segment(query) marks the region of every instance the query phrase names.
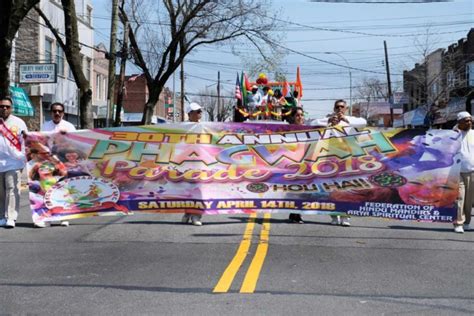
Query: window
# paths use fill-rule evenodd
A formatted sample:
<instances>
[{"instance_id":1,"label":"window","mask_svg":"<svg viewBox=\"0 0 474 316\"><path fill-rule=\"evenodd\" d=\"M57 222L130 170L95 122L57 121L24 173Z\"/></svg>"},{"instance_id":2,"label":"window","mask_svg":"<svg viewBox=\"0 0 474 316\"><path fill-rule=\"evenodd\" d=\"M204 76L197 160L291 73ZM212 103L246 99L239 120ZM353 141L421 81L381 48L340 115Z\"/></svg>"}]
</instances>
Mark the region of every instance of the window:
<instances>
[{"instance_id":1,"label":"window","mask_svg":"<svg viewBox=\"0 0 474 316\"><path fill-rule=\"evenodd\" d=\"M437 96L439 89L439 87L438 82L434 82L431 87L431 94L435 97Z\"/></svg>"},{"instance_id":2,"label":"window","mask_svg":"<svg viewBox=\"0 0 474 316\"><path fill-rule=\"evenodd\" d=\"M47 62L48 63L53 61L52 54L53 41L51 39L47 38L45 38L45 52L44 50L45 62Z\"/></svg>"},{"instance_id":3,"label":"window","mask_svg":"<svg viewBox=\"0 0 474 316\"><path fill-rule=\"evenodd\" d=\"M92 7L88 6L87 7L86 20L89 25L92 26Z\"/></svg>"},{"instance_id":4,"label":"window","mask_svg":"<svg viewBox=\"0 0 474 316\"><path fill-rule=\"evenodd\" d=\"M70 65L69 64L68 71L68 79L73 80L75 80L74 77L72 70Z\"/></svg>"},{"instance_id":5,"label":"window","mask_svg":"<svg viewBox=\"0 0 474 316\"><path fill-rule=\"evenodd\" d=\"M102 81L101 76L102 75L98 74L96 76L96 85L95 89L96 93L96 98L97 100L101 100L102 98L101 92L102 93L101 87Z\"/></svg>"},{"instance_id":6,"label":"window","mask_svg":"<svg viewBox=\"0 0 474 316\"><path fill-rule=\"evenodd\" d=\"M57 71L58 75L63 76L64 76L64 54L62 49L59 43L57 41L56 43L56 57Z\"/></svg>"},{"instance_id":7,"label":"window","mask_svg":"<svg viewBox=\"0 0 474 316\"><path fill-rule=\"evenodd\" d=\"M447 86L450 87L450 88L455 86L455 77L454 72L455 71L451 70L447 72Z\"/></svg>"},{"instance_id":8,"label":"window","mask_svg":"<svg viewBox=\"0 0 474 316\"><path fill-rule=\"evenodd\" d=\"M92 62L90 58L86 58L85 67L85 75L88 81L89 80L90 82L91 77L90 72L91 74L91 62Z\"/></svg>"},{"instance_id":9,"label":"window","mask_svg":"<svg viewBox=\"0 0 474 316\"><path fill-rule=\"evenodd\" d=\"M471 62L466 64L466 79L468 87L473 87L474 85L474 62Z\"/></svg>"},{"instance_id":10,"label":"window","mask_svg":"<svg viewBox=\"0 0 474 316\"><path fill-rule=\"evenodd\" d=\"M103 82L102 88L103 86L103 91L102 96L103 96L102 100L106 100L107 99L108 83L107 79L104 75Z\"/></svg>"}]
</instances>

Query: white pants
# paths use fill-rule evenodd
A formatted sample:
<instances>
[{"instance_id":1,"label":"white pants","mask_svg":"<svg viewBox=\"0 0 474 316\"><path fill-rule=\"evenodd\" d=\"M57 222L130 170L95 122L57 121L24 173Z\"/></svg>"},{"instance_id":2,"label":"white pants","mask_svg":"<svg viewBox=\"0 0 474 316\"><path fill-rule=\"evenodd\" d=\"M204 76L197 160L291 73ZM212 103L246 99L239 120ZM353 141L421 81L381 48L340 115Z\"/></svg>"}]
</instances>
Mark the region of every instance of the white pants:
<instances>
[{"instance_id":1,"label":"white pants","mask_svg":"<svg viewBox=\"0 0 474 316\"><path fill-rule=\"evenodd\" d=\"M459 195L457 203L457 218L454 223L455 225L470 224L471 218L472 205L474 192L474 172L469 173L461 173L459 188Z\"/></svg>"},{"instance_id":2,"label":"white pants","mask_svg":"<svg viewBox=\"0 0 474 316\"><path fill-rule=\"evenodd\" d=\"M5 218L9 220L17 220L18 214L20 207L20 190L21 174L21 170L11 170L4 172L0 172L0 219Z\"/></svg>"}]
</instances>

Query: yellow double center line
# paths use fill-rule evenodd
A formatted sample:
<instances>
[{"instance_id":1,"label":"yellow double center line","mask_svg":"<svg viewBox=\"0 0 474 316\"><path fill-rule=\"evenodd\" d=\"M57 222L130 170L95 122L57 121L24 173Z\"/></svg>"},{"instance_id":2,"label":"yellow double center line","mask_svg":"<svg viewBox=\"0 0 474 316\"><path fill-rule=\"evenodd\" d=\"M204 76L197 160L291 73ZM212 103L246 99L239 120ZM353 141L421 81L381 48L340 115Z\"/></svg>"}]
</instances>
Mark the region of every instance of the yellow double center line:
<instances>
[{"instance_id":1,"label":"yellow double center line","mask_svg":"<svg viewBox=\"0 0 474 316\"><path fill-rule=\"evenodd\" d=\"M246 258L250 248L252 240L252 236L255 225L257 213L252 213L246 226L242 241L241 242L234 257L224 272L214 289L212 293L227 293L236 275ZM257 283L268 249L270 225L269 220L272 214L265 213L259 241L257 249L246 274L239 293L254 293Z\"/></svg>"}]
</instances>

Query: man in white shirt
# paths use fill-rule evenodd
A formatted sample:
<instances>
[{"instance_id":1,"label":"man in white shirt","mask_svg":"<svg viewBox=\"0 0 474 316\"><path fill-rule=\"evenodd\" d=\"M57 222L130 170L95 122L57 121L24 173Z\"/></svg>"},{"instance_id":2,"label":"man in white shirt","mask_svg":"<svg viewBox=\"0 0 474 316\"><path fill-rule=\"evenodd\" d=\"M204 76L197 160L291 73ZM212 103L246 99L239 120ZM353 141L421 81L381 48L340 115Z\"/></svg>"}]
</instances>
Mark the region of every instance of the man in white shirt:
<instances>
[{"instance_id":1,"label":"man in white shirt","mask_svg":"<svg viewBox=\"0 0 474 316\"><path fill-rule=\"evenodd\" d=\"M363 118L349 116L345 114L348 108L345 100L340 99L336 101L334 105L334 109L333 113L329 114L326 118L314 120L312 123L312 125L327 127L339 125L340 126L349 126L359 128L366 127L367 121Z\"/></svg>"},{"instance_id":2,"label":"man in white shirt","mask_svg":"<svg viewBox=\"0 0 474 316\"><path fill-rule=\"evenodd\" d=\"M247 95L247 103L249 111L251 114L257 111L259 110L257 109L261 106L263 99L263 98L258 89L258 85L253 85L252 88L251 93Z\"/></svg>"},{"instance_id":3,"label":"man in white shirt","mask_svg":"<svg viewBox=\"0 0 474 316\"><path fill-rule=\"evenodd\" d=\"M367 121L363 118L354 117L345 115L348 108L345 100L340 99L340 100L335 101L333 113L329 114L326 118L316 120L312 122L312 125L320 126L324 127L339 126L349 126L359 128L366 127ZM332 220L330 224L335 225L350 226L349 217L331 216Z\"/></svg>"},{"instance_id":4,"label":"man in white shirt","mask_svg":"<svg viewBox=\"0 0 474 316\"><path fill-rule=\"evenodd\" d=\"M61 102L56 102L51 104L50 108L52 120L45 122L42 127L41 131L46 132L59 132L64 133L76 131L75 126L69 122L63 119L64 115L64 106ZM44 221L37 221L34 223L34 227L39 228L43 228L47 226ZM69 226L69 221L61 221L60 225L65 227Z\"/></svg>"},{"instance_id":5,"label":"man in white shirt","mask_svg":"<svg viewBox=\"0 0 474 316\"><path fill-rule=\"evenodd\" d=\"M199 123L202 117L202 108L198 103L192 102L187 107L188 121L192 123ZM188 223L190 220L192 225L197 226L202 226L202 215L198 214L185 213L182 218L182 223Z\"/></svg>"},{"instance_id":6,"label":"man in white shirt","mask_svg":"<svg viewBox=\"0 0 474 316\"><path fill-rule=\"evenodd\" d=\"M454 223L454 231L457 233L463 233L466 231L470 230L470 226L473 197L474 195L474 132L472 129L472 121L473 119L469 112L464 111L457 114L457 124L454 128L461 133L461 162L460 179L457 217Z\"/></svg>"},{"instance_id":7,"label":"man in white shirt","mask_svg":"<svg viewBox=\"0 0 474 316\"><path fill-rule=\"evenodd\" d=\"M73 124L63 119L64 115L64 104L56 102L51 105L50 109L52 117L52 120L45 122L42 127L41 131L50 132L70 132L77 131Z\"/></svg>"},{"instance_id":8,"label":"man in white shirt","mask_svg":"<svg viewBox=\"0 0 474 316\"><path fill-rule=\"evenodd\" d=\"M0 99L0 227L14 228L16 223L20 207L20 195L21 173L26 163L24 140L23 135L28 132L26 125L22 119L11 114L13 109L13 100L9 97L4 97Z\"/></svg>"}]
</instances>

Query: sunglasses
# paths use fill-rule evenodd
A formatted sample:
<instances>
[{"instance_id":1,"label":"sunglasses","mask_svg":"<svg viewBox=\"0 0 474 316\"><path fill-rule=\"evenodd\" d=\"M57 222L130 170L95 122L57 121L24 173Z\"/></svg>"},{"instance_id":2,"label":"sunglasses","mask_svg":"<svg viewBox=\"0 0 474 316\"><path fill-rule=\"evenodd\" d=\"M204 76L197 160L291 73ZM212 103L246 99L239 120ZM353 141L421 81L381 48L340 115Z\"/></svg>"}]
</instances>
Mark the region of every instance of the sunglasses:
<instances>
[{"instance_id":1,"label":"sunglasses","mask_svg":"<svg viewBox=\"0 0 474 316\"><path fill-rule=\"evenodd\" d=\"M11 105L0 105L0 109L10 109L11 107Z\"/></svg>"},{"instance_id":2,"label":"sunglasses","mask_svg":"<svg viewBox=\"0 0 474 316\"><path fill-rule=\"evenodd\" d=\"M347 106L341 105L336 105L335 108L337 109L341 108L345 108Z\"/></svg>"},{"instance_id":3,"label":"sunglasses","mask_svg":"<svg viewBox=\"0 0 474 316\"><path fill-rule=\"evenodd\" d=\"M50 112L55 113L59 113L60 114L64 112L65 111L59 110L53 110Z\"/></svg>"},{"instance_id":4,"label":"sunglasses","mask_svg":"<svg viewBox=\"0 0 474 316\"><path fill-rule=\"evenodd\" d=\"M197 110L195 111L190 111L194 113L201 114L202 112L202 110Z\"/></svg>"}]
</instances>

